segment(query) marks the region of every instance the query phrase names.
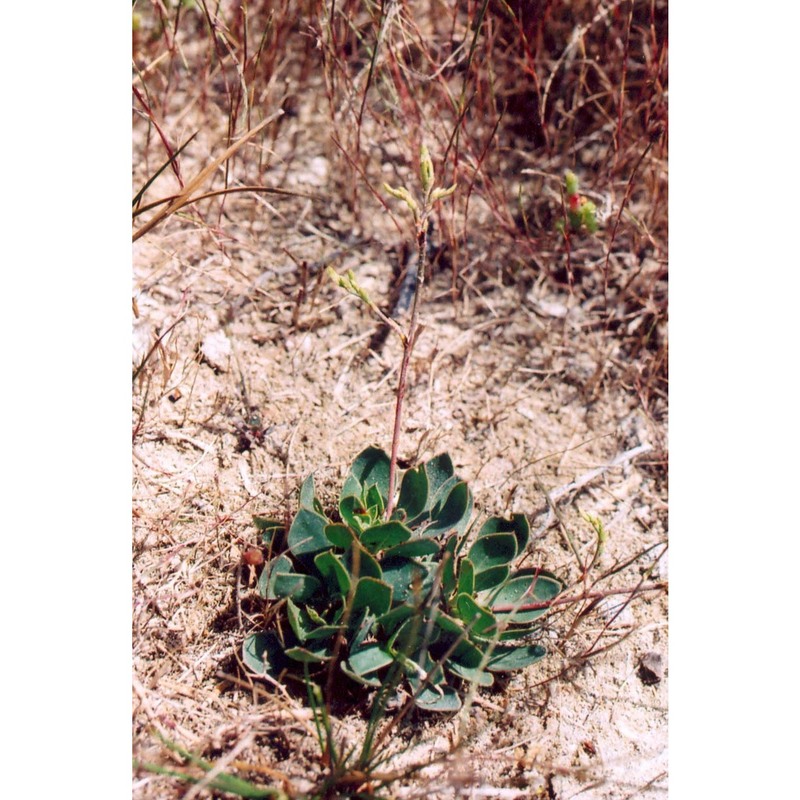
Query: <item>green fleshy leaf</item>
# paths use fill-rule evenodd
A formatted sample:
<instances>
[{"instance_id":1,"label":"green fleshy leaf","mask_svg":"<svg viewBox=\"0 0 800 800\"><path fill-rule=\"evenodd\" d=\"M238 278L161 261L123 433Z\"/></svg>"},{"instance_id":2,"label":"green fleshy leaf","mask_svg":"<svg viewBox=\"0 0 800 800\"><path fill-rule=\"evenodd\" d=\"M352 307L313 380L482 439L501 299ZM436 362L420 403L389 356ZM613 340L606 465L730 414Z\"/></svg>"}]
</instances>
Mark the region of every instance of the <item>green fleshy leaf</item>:
<instances>
[{"instance_id":1,"label":"green fleshy leaf","mask_svg":"<svg viewBox=\"0 0 800 800\"><path fill-rule=\"evenodd\" d=\"M362 491L372 486L377 486L385 507L388 497L390 458L384 451L375 447L368 447L359 454L353 464L344 485L341 496L343 498L349 496L363 497Z\"/></svg>"},{"instance_id":2,"label":"green fleshy leaf","mask_svg":"<svg viewBox=\"0 0 800 800\"><path fill-rule=\"evenodd\" d=\"M443 713L456 712L461 708L461 701L458 695L453 688L448 686L434 687L427 686L417 697L414 704L423 710Z\"/></svg>"},{"instance_id":3,"label":"green fleshy leaf","mask_svg":"<svg viewBox=\"0 0 800 800\"><path fill-rule=\"evenodd\" d=\"M320 625L320 626L312 629L308 632L307 639L309 642L314 641L323 641L329 639L344 628L342 626L334 625Z\"/></svg>"},{"instance_id":4,"label":"green fleshy leaf","mask_svg":"<svg viewBox=\"0 0 800 800\"><path fill-rule=\"evenodd\" d=\"M514 605L521 601L521 604L544 602L554 599L564 588L563 583L551 574L541 570L525 569L513 573L509 580L497 590L482 595L480 599L486 602L490 607ZM509 623L519 624L530 623L545 614L548 609L518 610L515 614L509 610L494 612L499 620Z\"/></svg>"},{"instance_id":5,"label":"green fleshy leaf","mask_svg":"<svg viewBox=\"0 0 800 800\"><path fill-rule=\"evenodd\" d=\"M316 664L331 660L332 654L329 648L320 646L313 649L301 647L300 646L289 648L284 652L287 657L302 663Z\"/></svg>"},{"instance_id":6,"label":"green fleshy leaf","mask_svg":"<svg viewBox=\"0 0 800 800\"><path fill-rule=\"evenodd\" d=\"M344 628L340 623L344 609L343 604L333 611L331 618L327 621L320 616L312 606L304 606L304 612L310 622L310 631L307 636L309 640L323 639L328 638Z\"/></svg>"},{"instance_id":7,"label":"green fleshy leaf","mask_svg":"<svg viewBox=\"0 0 800 800\"><path fill-rule=\"evenodd\" d=\"M441 666L435 664L429 654L425 653L420 659L410 659L401 660L405 665L408 682L412 690L416 693L423 682L424 675L428 675L429 679L415 701L418 706L426 710L439 711L454 711L461 707L460 699L454 689L445 683L445 676ZM419 665L421 660L421 670Z\"/></svg>"},{"instance_id":8,"label":"green fleshy leaf","mask_svg":"<svg viewBox=\"0 0 800 800\"><path fill-rule=\"evenodd\" d=\"M299 608L290 598L287 602L287 617L293 632L300 644L313 641L323 641L329 639L340 630L340 626L326 624L310 607Z\"/></svg>"},{"instance_id":9,"label":"green fleshy leaf","mask_svg":"<svg viewBox=\"0 0 800 800\"><path fill-rule=\"evenodd\" d=\"M277 538L285 529L283 522L275 519L253 515L253 520L255 527L262 535L262 543L266 545L272 545L277 539Z\"/></svg>"},{"instance_id":10,"label":"green fleshy leaf","mask_svg":"<svg viewBox=\"0 0 800 800\"><path fill-rule=\"evenodd\" d=\"M428 508L429 516L434 517L438 516L445 501L454 487L461 481L457 476L453 475L443 482L438 488L435 493L431 492L429 495L429 506Z\"/></svg>"},{"instance_id":11,"label":"green fleshy leaf","mask_svg":"<svg viewBox=\"0 0 800 800\"><path fill-rule=\"evenodd\" d=\"M355 541L343 558L343 562L352 579L357 579L360 577L370 577L378 580L382 580L383 574L381 567L375 558Z\"/></svg>"},{"instance_id":12,"label":"green fleshy leaf","mask_svg":"<svg viewBox=\"0 0 800 800\"><path fill-rule=\"evenodd\" d=\"M508 564L513 561L517 554L517 537L511 533L491 533L479 536L470 549L468 555L475 568L475 591L479 592L499 586L508 578L509 572Z\"/></svg>"},{"instance_id":13,"label":"green fleshy leaf","mask_svg":"<svg viewBox=\"0 0 800 800\"><path fill-rule=\"evenodd\" d=\"M287 615L291 627L295 635L300 643L305 643L307 636L307 631L301 619L301 614L300 610L292 600L288 598L287 603Z\"/></svg>"},{"instance_id":14,"label":"green fleshy leaf","mask_svg":"<svg viewBox=\"0 0 800 800\"><path fill-rule=\"evenodd\" d=\"M547 652L543 646L536 644L532 644L519 647L512 647L496 646L486 668L494 672L518 670L535 663L543 658Z\"/></svg>"},{"instance_id":15,"label":"green fleshy leaf","mask_svg":"<svg viewBox=\"0 0 800 800\"><path fill-rule=\"evenodd\" d=\"M457 590L459 594L465 594L471 596L475 595L475 572L473 564L468 558L464 558L459 562L459 566Z\"/></svg>"},{"instance_id":16,"label":"green fleshy leaf","mask_svg":"<svg viewBox=\"0 0 800 800\"><path fill-rule=\"evenodd\" d=\"M422 538L407 541L385 550L383 558L396 558L400 557L413 558L423 557L433 555L439 552L440 548L436 542L430 539Z\"/></svg>"},{"instance_id":17,"label":"green fleshy leaf","mask_svg":"<svg viewBox=\"0 0 800 800\"><path fill-rule=\"evenodd\" d=\"M359 534L364 530L381 521L381 512L379 508L369 508L366 500L355 496L349 496L341 499L339 505L340 515L342 519L351 529Z\"/></svg>"},{"instance_id":18,"label":"green fleshy leaf","mask_svg":"<svg viewBox=\"0 0 800 800\"><path fill-rule=\"evenodd\" d=\"M304 508L310 511L320 513L319 504L315 496L315 491L314 478L313 473L308 475L301 486L300 493L300 508Z\"/></svg>"},{"instance_id":19,"label":"green fleshy leaf","mask_svg":"<svg viewBox=\"0 0 800 800\"><path fill-rule=\"evenodd\" d=\"M245 666L256 674L268 674L274 678L278 678L282 670L286 668L288 663L284 655L284 647L275 633L271 632L263 632L248 636L243 643L242 655Z\"/></svg>"},{"instance_id":20,"label":"green fleshy leaf","mask_svg":"<svg viewBox=\"0 0 800 800\"><path fill-rule=\"evenodd\" d=\"M418 688L422 681L424 675L428 675L428 686L442 686L445 682L445 676L441 665L437 664L432 658L429 652L422 653L421 651L412 658L407 658L404 663L406 672L408 676L410 684L415 691Z\"/></svg>"},{"instance_id":21,"label":"green fleshy leaf","mask_svg":"<svg viewBox=\"0 0 800 800\"><path fill-rule=\"evenodd\" d=\"M396 514L404 511L406 520L412 520L422 513L427 506L429 486L425 465L421 465L415 469L409 469L404 475L402 480Z\"/></svg>"},{"instance_id":22,"label":"green fleshy leaf","mask_svg":"<svg viewBox=\"0 0 800 800\"><path fill-rule=\"evenodd\" d=\"M517 539L512 533L494 533L481 536L476 540L468 552L468 556L474 566L477 575L492 567L501 566L506 566L514 560L517 554Z\"/></svg>"},{"instance_id":23,"label":"green fleshy leaf","mask_svg":"<svg viewBox=\"0 0 800 800\"><path fill-rule=\"evenodd\" d=\"M407 541L411 538L412 534L411 530L401 523L397 521L390 521L370 527L361 534L360 539L363 546L373 553L389 548Z\"/></svg>"},{"instance_id":24,"label":"green fleshy leaf","mask_svg":"<svg viewBox=\"0 0 800 800\"><path fill-rule=\"evenodd\" d=\"M454 477L454 469L452 461L449 455L445 453L434 457L424 464L425 471L428 483L428 496L431 503L435 500L438 493L443 484L449 479Z\"/></svg>"},{"instance_id":25,"label":"green fleshy leaf","mask_svg":"<svg viewBox=\"0 0 800 800\"><path fill-rule=\"evenodd\" d=\"M448 532L455 531L460 534L467 528L472 510L472 495L466 483L458 482L453 487L442 504L434 507L431 512L431 523L425 530L425 535L435 537Z\"/></svg>"},{"instance_id":26,"label":"green fleshy leaf","mask_svg":"<svg viewBox=\"0 0 800 800\"><path fill-rule=\"evenodd\" d=\"M377 486L371 486L367 489L366 496L366 506L371 516L377 519L382 519L385 508L385 503Z\"/></svg>"},{"instance_id":27,"label":"green fleshy leaf","mask_svg":"<svg viewBox=\"0 0 800 800\"><path fill-rule=\"evenodd\" d=\"M348 474L343 485L340 497L340 507L343 500L350 498L354 498L361 502L364 494L364 488L357 477L352 474Z\"/></svg>"},{"instance_id":28,"label":"green fleshy leaf","mask_svg":"<svg viewBox=\"0 0 800 800\"><path fill-rule=\"evenodd\" d=\"M475 579L475 591L478 592L488 590L501 585L507 580L510 572L509 567L504 565L491 567L476 574Z\"/></svg>"},{"instance_id":29,"label":"green fleshy leaf","mask_svg":"<svg viewBox=\"0 0 800 800\"><path fill-rule=\"evenodd\" d=\"M371 610L377 617L386 613L391 609L392 589L388 584L370 577L361 577L357 584L351 607L353 613L366 608Z\"/></svg>"},{"instance_id":30,"label":"green fleshy leaf","mask_svg":"<svg viewBox=\"0 0 800 800\"><path fill-rule=\"evenodd\" d=\"M449 599L456 590L457 584L455 568L456 566L456 549L458 545L458 537L452 534L447 540L442 557L445 563L442 573L442 585L444 596Z\"/></svg>"},{"instance_id":31,"label":"green fleshy leaf","mask_svg":"<svg viewBox=\"0 0 800 800\"><path fill-rule=\"evenodd\" d=\"M435 615L435 624L450 637L458 637L464 634L465 628L463 622L440 611Z\"/></svg>"},{"instance_id":32,"label":"green fleshy leaf","mask_svg":"<svg viewBox=\"0 0 800 800\"><path fill-rule=\"evenodd\" d=\"M420 646L422 633L425 623L416 608L412 613L394 632L390 638L388 646L405 665L405 671L410 675L416 674L416 658L409 657L416 654ZM443 680L439 674L439 681Z\"/></svg>"},{"instance_id":33,"label":"green fleshy leaf","mask_svg":"<svg viewBox=\"0 0 800 800\"><path fill-rule=\"evenodd\" d=\"M372 613L370 609L365 607L355 611L351 615L350 621L348 629L350 634L350 650L355 652L374 639L377 622L377 617Z\"/></svg>"},{"instance_id":34,"label":"green fleshy leaf","mask_svg":"<svg viewBox=\"0 0 800 800\"><path fill-rule=\"evenodd\" d=\"M325 619L322 618L312 606L306 606L306 611L314 624L320 626L327 624Z\"/></svg>"},{"instance_id":35,"label":"green fleshy leaf","mask_svg":"<svg viewBox=\"0 0 800 800\"><path fill-rule=\"evenodd\" d=\"M335 546L345 550L349 548L355 538L351 529L346 525L335 523L324 526L324 533L330 543Z\"/></svg>"},{"instance_id":36,"label":"green fleshy leaf","mask_svg":"<svg viewBox=\"0 0 800 800\"><path fill-rule=\"evenodd\" d=\"M313 562L314 555L330 548L330 542L325 533L325 527L330 523L325 517L302 507L298 512L290 528L287 540L288 546L293 555L302 563L309 565Z\"/></svg>"},{"instance_id":37,"label":"green fleshy leaf","mask_svg":"<svg viewBox=\"0 0 800 800\"><path fill-rule=\"evenodd\" d=\"M331 594L335 595L337 594L345 596L349 593L351 585L350 575L339 557L331 551L327 551L317 555L314 560L315 565L322 576L327 590Z\"/></svg>"},{"instance_id":38,"label":"green fleshy leaf","mask_svg":"<svg viewBox=\"0 0 800 800\"><path fill-rule=\"evenodd\" d=\"M458 615L468 626L472 634L480 636L493 634L497 628L497 621L493 615L487 609L483 608L468 594L461 593L456 597L456 608Z\"/></svg>"},{"instance_id":39,"label":"green fleshy leaf","mask_svg":"<svg viewBox=\"0 0 800 800\"><path fill-rule=\"evenodd\" d=\"M353 653L352 651L347 661L349 669L362 677L370 673L375 672L393 663L394 657L378 644L371 644Z\"/></svg>"},{"instance_id":40,"label":"green fleshy leaf","mask_svg":"<svg viewBox=\"0 0 800 800\"><path fill-rule=\"evenodd\" d=\"M394 645L392 638L397 632L402 624L416 613L416 609L408 604L403 604L396 607L378 618L377 621L390 640L389 645L393 647Z\"/></svg>"},{"instance_id":41,"label":"green fleshy leaf","mask_svg":"<svg viewBox=\"0 0 800 800\"><path fill-rule=\"evenodd\" d=\"M530 531L530 525L525 515L521 514L513 514L510 519L494 516L486 520L482 526L478 534L478 539L491 534L498 533L513 533L517 540L517 546L516 551L518 556L523 553L529 541Z\"/></svg>"},{"instance_id":42,"label":"green fleshy leaf","mask_svg":"<svg viewBox=\"0 0 800 800\"><path fill-rule=\"evenodd\" d=\"M258 581L258 590L261 597L272 600L279 599L279 595L275 593L275 580L278 573L288 573L293 572L293 565L290 559L283 554L272 559L265 564Z\"/></svg>"},{"instance_id":43,"label":"green fleshy leaf","mask_svg":"<svg viewBox=\"0 0 800 800\"><path fill-rule=\"evenodd\" d=\"M363 512L365 514L364 504L359 495L348 495L341 498L339 504L339 513L344 523L354 530L359 531L362 529Z\"/></svg>"},{"instance_id":44,"label":"green fleshy leaf","mask_svg":"<svg viewBox=\"0 0 800 800\"><path fill-rule=\"evenodd\" d=\"M372 688L376 688L382 686L382 681L378 676L372 675L362 675L351 668L346 660L339 663L342 672L355 682Z\"/></svg>"},{"instance_id":45,"label":"green fleshy leaf","mask_svg":"<svg viewBox=\"0 0 800 800\"><path fill-rule=\"evenodd\" d=\"M491 686L494 682L494 677L486 671L486 667L482 665L484 656L481 650L469 641L463 639L458 645L445 663L447 668L462 679L484 686Z\"/></svg>"},{"instance_id":46,"label":"green fleshy leaf","mask_svg":"<svg viewBox=\"0 0 800 800\"><path fill-rule=\"evenodd\" d=\"M382 559L382 580L392 587L395 602L409 601L413 603L420 601L429 592L433 579L433 571L428 567L413 559L400 556L393 556Z\"/></svg>"},{"instance_id":47,"label":"green fleshy leaf","mask_svg":"<svg viewBox=\"0 0 800 800\"><path fill-rule=\"evenodd\" d=\"M297 602L306 602L315 596L321 589L321 583L315 577L294 572L276 572L274 576L273 591L277 598L287 597Z\"/></svg>"}]
</instances>

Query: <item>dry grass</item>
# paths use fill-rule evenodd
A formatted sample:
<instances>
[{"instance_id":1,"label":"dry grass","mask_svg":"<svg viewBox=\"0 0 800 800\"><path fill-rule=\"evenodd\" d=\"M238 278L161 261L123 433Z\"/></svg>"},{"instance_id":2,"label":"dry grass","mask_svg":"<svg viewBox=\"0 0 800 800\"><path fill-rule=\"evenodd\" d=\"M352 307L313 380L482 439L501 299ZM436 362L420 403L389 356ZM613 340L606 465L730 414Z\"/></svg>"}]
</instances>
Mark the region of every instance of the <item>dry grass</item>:
<instances>
[{"instance_id":1,"label":"dry grass","mask_svg":"<svg viewBox=\"0 0 800 800\"><path fill-rule=\"evenodd\" d=\"M311 470L331 498L345 467L365 444L389 444L400 347L391 337L377 347L376 323L323 279L325 264L354 269L374 299L387 298L409 237L409 223L380 185L417 185L414 160L423 140L431 149L440 183L460 187L436 216L438 255L422 315L426 328L413 359L402 458L412 460L448 450L486 513L528 512L544 530L536 554L573 582L581 573L558 528L569 530L583 559L590 559L595 540L580 511L601 517L612 535L595 574L611 573L598 588L630 587L666 576L663 560L647 575L666 541L667 312L667 63L666 2L282 2L168 3L135 3L141 26L134 34L134 194L180 151L147 188L135 210L133 442L134 468L134 748L136 759L176 767L184 761L161 745L157 733L233 772L297 795L314 791L325 770L303 696L293 688L254 684L236 662L242 638L262 620L243 550L257 541L251 514L290 515L299 481ZM393 737L392 747L412 749L386 767L396 796L494 796L607 797L664 795L666 683L647 687L636 677L637 659L646 650L666 651L666 600L659 593L639 595L619 616L586 600L552 616L552 656L496 692L479 694L470 720L410 718ZM561 180L573 168L604 219L598 235L561 237L554 226L562 211ZM644 442L653 449L635 462L609 470L559 505L561 522L550 528L543 496ZM206 792L139 770L133 779L136 800ZM352 740L363 734L368 698L351 697L335 708L338 730ZM417 775L412 764L437 761Z\"/></svg>"}]
</instances>

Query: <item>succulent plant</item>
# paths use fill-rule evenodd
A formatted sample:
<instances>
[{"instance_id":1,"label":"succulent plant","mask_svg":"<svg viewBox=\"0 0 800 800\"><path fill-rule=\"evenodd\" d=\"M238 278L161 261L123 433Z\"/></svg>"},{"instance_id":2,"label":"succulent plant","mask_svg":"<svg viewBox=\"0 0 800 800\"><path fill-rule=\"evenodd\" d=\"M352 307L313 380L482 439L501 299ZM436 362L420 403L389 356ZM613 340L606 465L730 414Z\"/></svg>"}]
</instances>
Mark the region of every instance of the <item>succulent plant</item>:
<instances>
[{"instance_id":1,"label":"succulent plant","mask_svg":"<svg viewBox=\"0 0 800 800\"><path fill-rule=\"evenodd\" d=\"M540 568L511 568L528 546L529 526L525 515L487 518L474 537L468 529L473 503L469 486L456 475L449 455L441 454L403 474L396 506L388 521L385 517L389 487L389 455L374 446L359 453L343 484L335 520L326 515L315 494L313 474L303 482L300 492L300 508L287 532L280 523L257 517L265 544L275 553L284 540L287 548L266 562L257 585L262 598L282 603L267 630L250 635L243 644L244 663L254 672L279 677L284 670L327 669L333 660L349 679L370 687L379 687L393 665L421 709L451 712L461 707L461 681L492 685L493 673L519 669L540 660L547 652L540 642L532 640L549 601L563 591L562 581Z\"/></svg>"}]
</instances>

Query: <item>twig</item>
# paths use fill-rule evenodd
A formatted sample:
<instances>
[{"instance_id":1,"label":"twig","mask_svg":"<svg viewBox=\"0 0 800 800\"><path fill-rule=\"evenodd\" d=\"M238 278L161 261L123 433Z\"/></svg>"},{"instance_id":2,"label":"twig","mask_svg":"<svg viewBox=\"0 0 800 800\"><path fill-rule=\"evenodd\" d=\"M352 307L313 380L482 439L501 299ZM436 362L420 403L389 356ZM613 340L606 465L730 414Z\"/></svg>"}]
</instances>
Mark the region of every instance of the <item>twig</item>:
<instances>
[{"instance_id":1,"label":"twig","mask_svg":"<svg viewBox=\"0 0 800 800\"><path fill-rule=\"evenodd\" d=\"M169 157L169 163L181 188L184 189L184 182L180 170L180 166L173 148L167 137L158 123L151 109L137 88L133 85L132 90L135 95L144 109L147 116L150 121L154 126L165 148Z\"/></svg>"},{"instance_id":2,"label":"twig","mask_svg":"<svg viewBox=\"0 0 800 800\"><path fill-rule=\"evenodd\" d=\"M653 447L649 444L643 444L617 455L609 464L591 470L573 481L546 494L546 498L549 508L548 514L544 522L534 534L534 538L538 538L548 529L552 526L559 515L555 504L564 497L580 490L595 479L613 468L627 464L639 455L652 451ZM544 509L541 510L535 517L540 516Z\"/></svg>"},{"instance_id":3,"label":"twig","mask_svg":"<svg viewBox=\"0 0 800 800\"><path fill-rule=\"evenodd\" d=\"M581 573L585 574L586 570L581 557L574 540L559 511L554 501L537 475L534 472L534 481L537 489L544 494L549 507L549 511L545 526L539 530L534 535L534 539L543 534L546 529L550 527L553 519L557 520L561 532L578 563Z\"/></svg>"},{"instance_id":4,"label":"twig","mask_svg":"<svg viewBox=\"0 0 800 800\"><path fill-rule=\"evenodd\" d=\"M608 274L609 270L609 261L612 249L619 227L622 215L631 196L634 179L640 166L660 135L660 130L657 134L651 137L633 168L627 183L625 193L615 220L606 252L603 270L603 296L607 305Z\"/></svg>"}]
</instances>

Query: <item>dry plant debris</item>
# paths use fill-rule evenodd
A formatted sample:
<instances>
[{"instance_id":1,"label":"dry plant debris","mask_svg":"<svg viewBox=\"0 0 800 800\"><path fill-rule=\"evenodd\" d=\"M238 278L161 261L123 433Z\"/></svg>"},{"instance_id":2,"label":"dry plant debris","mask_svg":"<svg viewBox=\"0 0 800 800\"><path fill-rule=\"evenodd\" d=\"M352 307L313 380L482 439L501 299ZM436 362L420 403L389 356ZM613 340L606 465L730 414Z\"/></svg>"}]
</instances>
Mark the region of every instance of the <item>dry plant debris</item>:
<instances>
[{"instance_id":1,"label":"dry plant debris","mask_svg":"<svg viewBox=\"0 0 800 800\"><path fill-rule=\"evenodd\" d=\"M580 598L548 615L549 658L476 694L467 716L409 715L387 741L386 787L355 778L327 794L448 797L657 798L667 792L667 214L667 2L409 0L405 2L135 1L133 43L134 246L133 251L133 758L177 772L194 769L165 739L229 774L295 797L317 793L326 767L302 687L253 680L237 659L243 639L261 622L254 514L291 519L300 482L314 470L319 494L332 505L348 465L367 444L389 449L401 346L367 310L344 297L324 272L350 270L387 314L408 262L409 223L381 186L414 185L419 145L427 142L442 184L459 186L434 214L432 258L420 319L424 329L408 366L409 387L399 458L410 466L447 451L486 515L528 514L537 552ZM136 768L132 796L144 800L216 795L209 774L196 786ZM580 193L595 205L599 230L558 232L569 202L563 188L567 169L580 177ZM336 736L355 742L365 734L370 695L339 697L331 709Z\"/></svg>"}]
</instances>

